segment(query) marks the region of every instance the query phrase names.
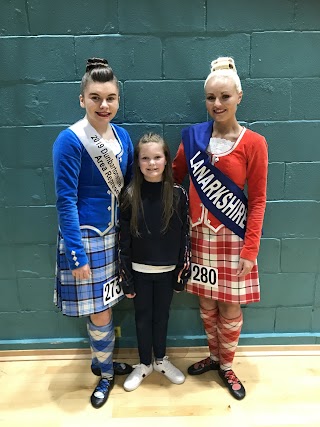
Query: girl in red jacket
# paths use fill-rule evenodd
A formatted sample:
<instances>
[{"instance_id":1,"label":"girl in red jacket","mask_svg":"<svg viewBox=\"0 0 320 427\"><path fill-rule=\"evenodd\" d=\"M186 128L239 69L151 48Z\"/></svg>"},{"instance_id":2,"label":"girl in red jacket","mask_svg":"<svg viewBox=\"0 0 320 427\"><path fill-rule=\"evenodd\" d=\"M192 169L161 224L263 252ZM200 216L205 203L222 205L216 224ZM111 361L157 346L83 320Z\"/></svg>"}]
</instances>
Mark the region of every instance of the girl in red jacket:
<instances>
[{"instance_id":1,"label":"girl in red jacket","mask_svg":"<svg viewBox=\"0 0 320 427\"><path fill-rule=\"evenodd\" d=\"M267 145L264 137L240 125L236 117L237 108L242 98L241 83L232 58L219 58L211 63L211 71L205 82L206 109L213 120L194 125L182 131L182 140L173 163L175 181L180 183L188 172L190 177L189 197L190 201L192 265L192 275L186 287L187 291L199 296L200 311L207 337L210 353L209 357L190 366L187 372L191 375L197 375L216 369L233 397L241 401L245 396L245 388L232 370L232 364L238 342L243 321L240 305L259 301L260 295L257 260L266 201L267 163ZM247 198L242 190L247 186Z\"/></svg>"}]
</instances>

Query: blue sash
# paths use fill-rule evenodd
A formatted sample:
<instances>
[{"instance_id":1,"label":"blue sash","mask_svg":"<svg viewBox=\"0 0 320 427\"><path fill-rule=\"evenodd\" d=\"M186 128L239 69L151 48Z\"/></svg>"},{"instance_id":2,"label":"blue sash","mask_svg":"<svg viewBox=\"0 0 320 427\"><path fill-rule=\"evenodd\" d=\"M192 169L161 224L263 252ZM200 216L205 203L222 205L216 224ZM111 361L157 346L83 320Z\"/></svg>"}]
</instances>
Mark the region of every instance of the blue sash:
<instances>
[{"instance_id":1,"label":"blue sash","mask_svg":"<svg viewBox=\"0 0 320 427\"><path fill-rule=\"evenodd\" d=\"M222 223L229 229L244 240L247 212L247 199L242 190L229 178L210 162L209 157L206 151L208 145L212 134L213 122L211 121L191 126L182 130L182 138L190 176L197 192L204 206Z\"/></svg>"}]
</instances>

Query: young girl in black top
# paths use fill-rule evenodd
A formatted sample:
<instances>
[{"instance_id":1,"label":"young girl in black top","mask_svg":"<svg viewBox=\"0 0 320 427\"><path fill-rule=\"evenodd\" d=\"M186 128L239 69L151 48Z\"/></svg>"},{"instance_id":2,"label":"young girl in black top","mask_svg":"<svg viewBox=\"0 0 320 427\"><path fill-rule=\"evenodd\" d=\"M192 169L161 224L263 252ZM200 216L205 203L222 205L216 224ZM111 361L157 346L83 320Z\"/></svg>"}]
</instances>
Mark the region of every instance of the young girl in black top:
<instances>
[{"instance_id":1,"label":"young girl in black top","mask_svg":"<svg viewBox=\"0 0 320 427\"><path fill-rule=\"evenodd\" d=\"M153 370L163 373L169 380L176 384L182 384L185 379L184 374L170 362L165 354L169 313L173 292L183 290L189 274L190 262L188 207L187 195L184 189L173 182L171 159L168 146L158 134L145 134L135 147L134 158L134 175L130 184L123 192L120 198L120 272L122 288L128 298L134 298L136 329L140 362L124 382L124 390L134 391ZM152 364L152 351L155 359Z\"/></svg>"}]
</instances>

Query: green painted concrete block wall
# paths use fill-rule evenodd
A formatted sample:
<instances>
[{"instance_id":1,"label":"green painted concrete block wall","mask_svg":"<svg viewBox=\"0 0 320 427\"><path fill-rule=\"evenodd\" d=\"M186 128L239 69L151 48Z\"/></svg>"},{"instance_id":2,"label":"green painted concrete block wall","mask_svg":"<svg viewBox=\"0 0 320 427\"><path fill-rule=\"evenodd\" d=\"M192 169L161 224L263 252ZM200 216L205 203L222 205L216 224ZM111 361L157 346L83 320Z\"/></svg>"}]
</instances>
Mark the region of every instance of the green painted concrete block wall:
<instances>
[{"instance_id":1,"label":"green painted concrete block wall","mask_svg":"<svg viewBox=\"0 0 320 427\"><path fill-rule=\"evenodd\" d=\"M52 300L55 262L55 246L57 226L51 155L53 141L61 130L80 118L83 112L78 104L79 82L83 73L86 58L93 56L107 57L120 81L121 105L115 121L126 128L135 143L145 131L154 131L163 135L169 143L173 154L179 145L181 129L187 125L207 119L204 103L203 82L208 73L211 60L220 55L234 56L243 85L244 97L237 115L242 124L266 136L269 147L268 201L259 261L261 281L261 302L243 307L245 321L241 338L242 344L287 344L320 342L320 74L320 2L316 0L271 0L264 2L253 0L164 0L160 1L140 0L69 0L8 0L1 3L0 26L0 225L0 348L15 348L87 346L85 319L71 319L63 316L54 308ZM199 313L197 298L188 294L174 295L170 320L168 344L179 346L206 345ZM121 326L122 336L116 344L123 347L136 345L132 301L124 300L114 309L115 323Z\"/></svg>"}]
</instances>

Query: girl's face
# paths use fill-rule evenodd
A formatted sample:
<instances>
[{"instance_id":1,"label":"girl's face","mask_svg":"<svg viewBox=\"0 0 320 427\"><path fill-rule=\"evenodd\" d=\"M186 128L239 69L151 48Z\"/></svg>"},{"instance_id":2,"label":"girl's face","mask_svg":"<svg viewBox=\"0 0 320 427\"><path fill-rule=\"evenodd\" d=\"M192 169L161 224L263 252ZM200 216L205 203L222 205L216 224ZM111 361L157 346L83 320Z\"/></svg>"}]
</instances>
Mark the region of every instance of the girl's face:
<instances>
[{"instance_id":1,"label":"girl's face","mask_svg":"<svg viewBox=\"0 0 320 427\"><path fill-rule=\"evenodd\" d=\"M146 181L151 182L158 182L162 181L163 172L167 163L163 147L161 143L151 142L141 144L139 152L138 164L142 174L143 174Z\"/></svg>"},{"instance_id":2,"label":"girl's face","mask_svg":"<svg viewBox=\"0 0 320 427\"><path fill-rule=\"evenodd\" d=\"M226 122L235 119L237 108L242 98L242 92L238 93L234 82L232 78L221 76L211 78L207 83L205 88L206 100L206 107L209 114L216 122Z\"/></svg>"},{"instance_id":3,"label":"girl's face","mask_svg":"<svg viewBox=\"0 0 320 427\"><path fill-rule=\"evenodd\" d=\"M89 122L92 126L98 130L107 127L109 123L115 116L119 108L119 94L117 84L112 81L108 82L89 82L86 87L83 95L80 95L80 106L86 110L86 115Z\"/></svg>"}]
</instances>

